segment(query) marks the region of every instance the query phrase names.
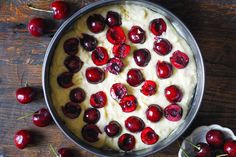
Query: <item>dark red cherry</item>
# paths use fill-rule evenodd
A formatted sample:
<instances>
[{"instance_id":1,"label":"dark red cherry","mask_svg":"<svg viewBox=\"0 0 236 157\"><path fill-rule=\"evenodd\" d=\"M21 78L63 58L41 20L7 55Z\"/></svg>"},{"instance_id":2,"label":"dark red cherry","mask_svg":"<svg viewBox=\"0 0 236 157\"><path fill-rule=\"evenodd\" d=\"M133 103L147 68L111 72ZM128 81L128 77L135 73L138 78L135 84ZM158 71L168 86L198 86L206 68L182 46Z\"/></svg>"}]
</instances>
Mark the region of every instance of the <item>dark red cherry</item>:
<instances>
[{"instance_id":1,"label":"dark red cherry","mask_svg":"<svg viewBox=\"0 0 236 157\"><path fill-rule=\"evenodd\" d=\"M108 11L106 17L106 23L109 27L120 26L122 23L121 17L119 13L111 11Z\"/></svg>"},{"instance_id":2,"label":"dark red cherry","mask_svg":"<svg viewBox=\"0 0 236 157\"><path fill-rule=\"evenodd\" d=\"M75 73L81 70L81 69L83 65L83 61L81 61L79 57L75 56L69 56L64 60L64 64L65 66L70 72Z\"/></svg>"},{"instance_id":3,"label":"dark red cherry","mask_svg":"<svg viewBox=\"0 0 236 157\"><path fill-rule=\"evenodd\" d=\"M14 142L17 148L22 149L24 149L30 142L31 144L32 136L31 138L31 133L29 131L25 130L20 130L16 132L14 138Z\"/></svg>"},{"instance_id":4,"label":"dark red cherry","mask_svg":"<svg viewBox=\"0 0 236 157\"><path fill-rule=\"evenodd\" d=\"M74 157L74 154L72 150L68 148L63 148L65 147L61 148L58 150L59 157Z\"/></svg>"},{"instance_id":5,"label":"dark red cherry","mask_svg":"<svg viewBox=\"0 0 236 157\"><path fill-rule=\"evenodd\" d=\"M142 131L144 129L145 125L143 121L143 120L138 117L134 116L131 116L125 120L125 125L126 129L133 133Z\"/></svg>"},{"instance_id":6,"label":"dark red cherry","mask_svg":"<svg viewBox=\"0 0 236 157\"><path fill-rule=\"evenodd\" d=\"M96 38L91 35L83 33L82 34L83 37L81 38L80 39L81 46L87 51L93 51L97 46L98 42Z\"/></svg>"},{"instance_id":7,"label":"dark red cherry","mask_svg":"<svg viewBox=\"0 0 236 157\"><path fill-rule=\"evenodd\" d=\"M167 28L165 21L161 18L156 19L152 20L149 26L150 31L155 35L158 36L162 35L163 32L166 32L166 28Z\"/></svg>"},{"instance_id":8,"label":"dark red cherry","mask_svg":"<svg viewBox=\"0 0 236 157\"><path fill-rule=\"evenodd\" d=\"M123 70L124 64L121 59L117 58L111 58L108 62L108 63L106 67L107 70L111 73L117 75Z\"/></svg>"},{"instance_id":9,"label":"dark red cherry","mask_svg":"<svg viewBox=\"0 0 236 157\"><path fill-rule=\"evenodd\" d=\"M114 45L113 48L113 52L114 56L120 58L124 58L128 56L130 52L131 47L129 47L131 46L124 43L120 43L122 44Z\"/></svg>"},{"instance_id":10,"label":"dark red cherry","mask_svg":"<svg viewBox=\"0 0 236 157\"><path fill-rule=\"evenodd\" d=\"M163 61L158 61L156 67L156 72L158 77L162 79L164 79L169 78L172 74L173 73L172 70L172 65L170 63Z\"/></svg>"},{"instance_id":11,"label":"dark red cherry","mask_svg":"<svg viewBox=\"0 0 236 157\"><path fill-rule=\"evenodd\" d=\"M153 50L158 54L163 56L168 54L172 49L172 46L170 42L166 39L162 38L158 38L154 43Z\"/></svg>"},{"instance_id":12,"label":"dark red cherry","mask_svg":"<svg viewBox=\"0 0 236 157\"><path fill-rule=\"evenodd\" d=\"M144 79L142 74L140 70L138 69L132 68L134 69L130 69L127 74L127 80L128 84L134 87L135 87L139 86L143 81L144 83Z\"/></svg>"},{"instance_id":13,"label":"dark red cherry","mask_svg":"<svg viewBox=\"0 0 236 157\"><path fill-rule=\"evenodd\" d=\"M148 109L146 111L146 116L148 120L152 122L157 122L161 120L159 119L161 119L163 115L163 111L161 107L159 105L153 104L151 105L149 105Z\"/></svg>"},{"instance_id":14,"label":"dark red cherry","mask_svg":"<svg viewBox=\"0 0 236 157\"><path fill-rule=\"evenodd\" d=\"M116 100L120 100L121 99L125 96L127 95L127 89L123 84L119 83L115 83L115 85L114 83L110 89L110 93L112 98Z\"/></svg>"},{"instance_id":15,"label":"dark red cherry","mask_svg":"<svg viewBox=\"0 0 236 157\"><path fill-rule=\"evenodd\" d=\"M105 93L106 92L100 91L96 93L91 95L90 99L90 103L93 107L97 108L101 108L105 106L107 102L107 97Z\"/></svg>"},{"instance_id":16,"label":"dark red cherry","mask_svg":"<svg viewBox=\"0 0 236 157\"><path fill-rule=\"evenodd\" d=\"M125 96L120 100L119 104L121 107L123 112L131 112L135 110L137 106L137 100L135 96L131 95L127 95Z\"/></svg>"},{"instance_id":17,"label":"dark red cherry","mask_svg":"<svg viewBox=\"0 0 236 157\"><path fill-rule=\"evenodd\" d=\"M107 63L109 58L107 51L104 47L95 47L97 48L93 51L91 56L94 64L98 66L101 66Z\"/></svg>"},{"instance_id":18,"label":"dark red cherry","mask_svg":"<svg viewBox=\"0 0 236 157\"><path fill-rule=\"evenodd\" d=\"M57 81L60 87L64 88L68 88L73 86L75 84L72 83L73 73L69 72L65 72L61 73L57 78Z\"/></svg>"},{"instance_id":19,"label":"dark red cherry","mask_svg":"<svg viewBox=\"0 0 236 157\"><path fill-rule=\"evenodd\" d=\"M126 37L124 32L122 28L118 26L114 26L114 27L109 28L106 34L107 39L110 43L115 45L116 43L116 45L122 43L124 43L126 41Z\"/></svg>"},{"instance_id":20,"label":"dark red cherry","mask_svg":"<svg viewBox=\"0 0 236 157\"><path fill-rule=\"evenodd\" d=\"M179 121L182 117L183 111L182 107L176 104L171 104L167 106L164 110L164 114L165 118L169 120L169 121L173 121L174 122Z\"/></svg>"},{"instance_id":21,"label":"dark red cherry","mask_svg":"<svg viewBox=\"0 0 236 157\"><path fill-rule=\"evenodd\" d=\"M234 140L227 140L224 145L224 152L228 154L228 157L236 157L236 141Z\"/></svg>"},{"instance_id":22,"label":"dark red cherry","mask_svg":"<svg viewBox=\"0 0 236 157\"><path fill-rule=\"evenodd\" d=\"M156 143L159 139L159 137L152 128L148 127L146 127L146 129L145 127L141 133L141 138L142 142L148 145L151 145Z\"/></svg>"},{"instance_id":23,"label":"dark red cherry","mask_svg":"<svg viewBox=\"0 0 236 157\"><path fill-rule=\"evenodd\" d=\"M118 140L118 145L121 150L126 151L132 151L130 150L134 149L136 141L134 136L130 134L126 133L122 135L121 135Z\"/></svg>"},{"instance_id":24,"label":"dark red cherry","mask_svg":"<svg viewBox=\"0 0 236 157\"><path fill-rule=\"evenodd\" d=\"M93 84L97 84L101 82L105 79L105 75L104 71L100 68L96 67L89 67L91 68L87 68L86 71L86 78L89 83Z\"/></svg>"},{"instance_id":25,"label":"dark red cherry","mask_svg":"<svg viewBox=\"0 0 236 157\"><path fill-rule=\"evenodd\" d=\"M198 143L196 146L200 149L195 148L195 149L196 154L197 152L196 157L211 157L212 150L211 149L209 145L205 143Z\"/></svg>"},{"instance_id":26,"label":"dark red cherry","mask_svg":"<svg viewBox=\"0 0 236 157\"><path fill-rule=\"evenodd\" d=\"M157 86L155 82L150 80L146 80L142 86L140 92L141 90L141 94L142 93L146 96L150 96L155 94L157 90Z\"/></svg>"},{"instance_id":27,"label":"dark red cherry","mask_svg":"<svg viewBox=\"0 0 236 157\"><path fill-rule=\"evenodd\" d=\"M102 32L105 28L105 19L102 15L98 14L92 14L94 15L90 15L87 20L86 23L87 21L87 25L90 31L94 33L98 33Z\"/></svg>"},{"instance_id":28,"label":"dark red cherry","mask_svg":"<svg viewBox=\"0 0 236 157\"><path fill-rule=\"evenodd\" d=\"M39 127L43 127L47 126L52 122L52 118L50 112L49 113L48 109L44 108L41 108L41 109L35 112L32 116L32 120L35 125Z\"/></svg>"},{"instance_id":29,"label":"dark red cherry","mask_svg":"<svg viewBox=\"0 0 236 157\"><path fill-rule=\"evenodd\" d=\"M219 148L223 147L225 139L224 135L220 130L216 130L215 129L208 131L206 135L206 140L209 145L215 148Z\"/></svg>"},{"instance_id":30,"label":"dark red cherry","mask_svg":"<svg viewBox=\"0 0 236 157\"><path fill-rule=\"evenodd\" d=\"M68 16L70 12L70 10L67 2L63 1L55 1L51 3L51 8L53 11L53 18L57 20L65 19L67 16L68 18Z\"/></svg>"},{"instance_id":31,"label":"dark red cherry","mask_svg":"<svg viewBox=\"0 0 236 157\"><path fill-rule=\"evenodd\" d=\"M76 104L78 103L71 102L69 102L65 104L66 105L62 107L62 111L65 116L71 119L75 119L76 118L80 115L81 111L81 109L80 105Z\"/></svg>"},{"instance_id":32,"label":"dark red cherry","mask_svg":"<svg viewBox=\"0 0 236 157\"><path fill-rule=\"evenodd\" d=\"M79 40L77 38L71 37L73 38L70 38L66 40L65 41L63 45L63 47L66 54L67 52L67 54L72 56L76 55L77 51L78 53Z\"/></svg>"},{"instance_id":33,"label":"dark red cherry","mask_svg":"<svg viewBox=\"0 0 236 157\"><path fill-rule=\"evenodd\" d=\"M138 43L142 44L143 43L145 42L146 38L145 31L139 26L132 26L132 27L128 33L129 40L133 43L137 44Z\"/></svg>"},{"instance_id":34,"label":"dark red cherry","mask_svg":"<svg viewBox=\"0 0 236 157\"><path fill-rule=\"evenodd\" d=\"M69 96L71 101L76 103L80 103L84 101L86 96L85 92L82 88L78 87L73 89L70 91L70 92Z\"/></svg>"},{"instance_id":35,"label":"dark red cherry","mask_svg":"<svg viewBox=\"0 0 236 157\"><path fill-rule=\"evenodd\" d=\"M85 122L90 124L90 123L94 124L98 122L100 118L100 114L99 110L98 110L95 108L89 108L85 110L83 119Z\"/></svg>"},{"instance_id":36,"label":"dark red cherry","mask_svg":"<svg viewBox=\"0 0 236 157\"><path fill-rule=\"evenodd\" d=\"M180 102L182 99L182 95L183 95L181 90L176 86L174 85L172 85L165 88L165 96L169 102Z\"/></svg>"},{"instance_id":37,"label":"dark red cherry","mask_svg":"<svg viewBox=\"0 0 236 157\"><path fill-rule=\"evenodd\" d=\"M133 52L133 57L135 62L138 66L143 67L147 66L150 61L151 57L150 53L148 49L138 49Z\"/></svg>"},{"instance_id":38,"label":"dark red cherry","mask_svg":"<svg viewBox=\"0 0 236 157\"><path fill-rule=\"evenodd\" d=\"M98 135L102 133L101 132L100 130L96 125L92 124L89 124L85 125L82 129L82 135L85 140L92 143L95 142L97 142L99 139Z\"/></svg>"},{"instance_id":39,"label":"dark red cherry","mask_svg":"<svg viewBox=\"0 0 236 157\"><path fill-rule=\"evenodd\" d=\"M178 69L181 69L186 67L189 62L189 56L188 58L187 54L184 53L178 50L174 52L170 58L170 63L171 61L172 65Z\"/></svg>"},{"instance_id":40,"label":"dark red cherry","mask_svg":"<svg viewBox=\"0 0 236 157\"><path fill-rule=\"evenodd\" d=\"M36 96L36 92L32 87L26 86L27 87L22 87L17 89L16 92L16 98L18 102L22 104L26 104L32 102L32 101L35 97Z\"/></svg>"},{"instance_id":41,"label":"dark red cherry","mask_svg":"<svg viewBox=\"0 0 236 157\"><path fill-rule=\"evenodd\" d=\"M119 123L116 121L112 121L107 125L105 126L104 130L109 137L114 137L118 135L121 131L121 127Z\"/></svg>"},{"instance_id":42,"label":"dark red cherry","mask_svg":"<svg viewBox=\"0 0 236 157\"><path fill-rule=\"evenodd\" d=\"M43 35L43 34L45 31L46 26L45 23L44 19L40 18L34 18L30 20L27 26L29 33L33 36L38 37L42 35Z\"/></svg>"}]
</instances>

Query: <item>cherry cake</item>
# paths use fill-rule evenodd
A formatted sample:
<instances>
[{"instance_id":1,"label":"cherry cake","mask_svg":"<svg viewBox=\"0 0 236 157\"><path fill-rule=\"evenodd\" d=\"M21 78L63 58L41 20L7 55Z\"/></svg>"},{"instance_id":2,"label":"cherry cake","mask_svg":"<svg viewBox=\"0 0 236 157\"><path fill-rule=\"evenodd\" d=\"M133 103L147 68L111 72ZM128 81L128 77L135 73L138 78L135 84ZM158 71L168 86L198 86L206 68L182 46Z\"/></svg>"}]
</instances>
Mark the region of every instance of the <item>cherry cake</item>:
<instances>
[{"instance_id":1,"label":"cherry cake","mask_svg":"<svg viewBox=\"0 0 236 157\"><path fill-rule=\"evenodd\" d=\"M58 43L52 61L50 73L51 97L58 114L72 132L82 140L95 147L102 148L109 148L120 151L134 151L153 146L165 138L183 122L190 106L190 102L193 96L197 80L196 65L192 51L187 42L176 31L173 25L162 15L147 8L140 6L127 4L123 5L109 6L98 9L88 13L80 18L74 23L72 28L65 33Z\"/></svg>"}]
</instances>

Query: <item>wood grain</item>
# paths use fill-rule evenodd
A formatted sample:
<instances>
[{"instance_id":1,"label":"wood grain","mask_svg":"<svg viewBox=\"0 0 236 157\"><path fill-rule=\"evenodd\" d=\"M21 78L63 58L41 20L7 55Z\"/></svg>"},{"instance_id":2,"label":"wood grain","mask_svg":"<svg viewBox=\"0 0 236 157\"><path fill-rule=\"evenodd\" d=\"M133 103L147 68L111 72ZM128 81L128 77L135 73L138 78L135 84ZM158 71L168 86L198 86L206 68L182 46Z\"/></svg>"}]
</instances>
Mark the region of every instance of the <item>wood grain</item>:
<instances>
[{"instance_id":1,"label":"wood grain","mask_svg":"<svg viewBox=\"0 0 236 157\"><path fill-rule=\"evenodd\" d=\"M19 121L16 118L46 106L41 91L41 69L44 56L47 46L53 34L62 21L56 22L52 19L50 14L32 11L25 4L31 3L38 7L47 9L51 1L45 0L9 0L0 2L0 97L0 152L2 151L9 157L42 157L53 156L49 151L48 144L52 144L56 147L66 146L75 149L79 156L89 157L93 155L77 147L62 134L55 124L45 128L39 128L34 126L31 122L30 118ZM154 2L162 5L175 14L186 24L193 34L199 45L205 62L206 74L206 85L204 97L200 111L190 128L186 132L183 136L187 136L195 128L200 125L219 124L232 129L236 134L236 51L236 0L183 0L179 1L173 0L152 0ZM28 105L23 106L18 104L15 99L15 89L20 86L19 77L25 71L24 80L28 80L31 85L38 88L39 94L37 100ZM38 16L49 20L52 26L47 34L40 38L36 38L29 35L26 28L27 23L29 19ZM30 147L21 151L15 148L13 141L14 132L20 129L30 129L35 135L34 144ZM152 155L152 157L172 157L177 156L178 146L176 142L157 154ZM72 12L96 0L71 0Z\"/></svg>"}]
</instances>

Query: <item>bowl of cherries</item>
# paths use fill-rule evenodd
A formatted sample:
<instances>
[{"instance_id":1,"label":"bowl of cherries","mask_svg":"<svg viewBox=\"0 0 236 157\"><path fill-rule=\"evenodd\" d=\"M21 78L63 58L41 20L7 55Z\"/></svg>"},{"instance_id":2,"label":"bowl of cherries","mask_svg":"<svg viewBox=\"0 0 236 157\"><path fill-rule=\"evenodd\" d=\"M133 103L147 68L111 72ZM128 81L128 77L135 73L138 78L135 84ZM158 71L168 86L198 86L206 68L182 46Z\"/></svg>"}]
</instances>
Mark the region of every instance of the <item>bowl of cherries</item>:
<instances>
[{"instance_id":1,"label":"bowl of cherries","mask_svg":"<svg viewBox=\"0 0 236 157\"><path fill-rule=\"evenodd\" d=\"M186 138L185 138L180 147L179 154L178 152L178 157L236 157L236 137L233 132L233 131L228 128L223 127L219 125L213 124L215 125L205 126L201 126L195 129L191 134L191 135Z\"/></svg>"}]
</instances>

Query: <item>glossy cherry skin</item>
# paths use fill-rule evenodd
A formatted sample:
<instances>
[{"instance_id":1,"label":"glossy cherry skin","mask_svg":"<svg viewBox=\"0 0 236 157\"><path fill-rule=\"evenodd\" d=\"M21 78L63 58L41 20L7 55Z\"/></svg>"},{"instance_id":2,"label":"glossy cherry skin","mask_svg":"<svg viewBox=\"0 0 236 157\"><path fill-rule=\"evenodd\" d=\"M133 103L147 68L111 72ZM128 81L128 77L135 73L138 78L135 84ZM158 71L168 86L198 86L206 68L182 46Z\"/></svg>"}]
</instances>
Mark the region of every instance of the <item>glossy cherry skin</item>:
<instances>
[{"instance_id":1,"label":"glossy cherry skin","mask_svg":"<svg viewBox=\"0 0 236 157\"><path fill-rule=\"evenodd\" d=\"M25 130L20 130L16 132L14 138L14 142L17 148L22 149L24 149L30 142L31 144L32 136L31 138L31 133L29 131Z\"/></svg>"},{"instance_id":2,"label":"glossy cherry skin","mask_svg":"<svg viewBox=\"0 0 236 157\"><path fill-rule=\"evenodd\" d=\"M82 129L82 135L85 140L92 143L97 142L99 139L98 135L102 133L101 132L100 130L96 125L92 124L89 124L85 125Z\"/></svg>"},{"instance_id":3,"label":"glossy cherry skin","mask_svg":"<svg viewBox=\"0 0 236 157\"><path fill-rule=\"evenodd\" d=\"M72 150L68 148L60 148L58 151L59 157L74 157L74 154Z\"/></svg>"},{"instance_id":4,"label":"glossy cherry skin","mask_svg":"<svg viewBox=\"0 0 236 157\"><path fill-rule=\"evenodd\" d=\"M119 101L121 99L125 96L127 95L127 89L123 84L119 83L115 83L115 85L114 83L110 89L110 94L112 98Z\"/></svg>"},{"instance_id":5,"label":"glossy cherry skin","mask_svg":"<svg viewBox=\"0 0 236 157\"><path fill-rule=\"evenodd\" d=\"M153 48L154 51L158 54L162 56L164 56L168 54L169 54L172 49L172 46L170 42L166 39L162 38L158 38L154 43Z\"/></svg>"},{"instance_id":6,"label":"glossy cherry skin","mask_svg":"<svg viewBox=\"0 0 236 157\"><path fill-rule=\"evenodd\" d=\"M224 134L219 130L213 130L215 129L208 131L206 135L206 140L209 145L215 148L219 148L223 147L225 139Z\"/></svg>"},{"instance_id":7,"label":"glossy cherry skin","mask_svg":"<svg viewBox=\"0 0 236 157\"><path fill-rule=\"evenodd\" d=\"M141 44L145 42L146 38L145 31L139 26L132 26L132 27L128 33L129 40L133 43L136 44L140 43Z\"/></svg>"},{"instance_id":8,"label":"glossy cherry skin","mask_svg":"<svg viewBox=\"0 0 236 157\"><path fill-rule=\"evenodd\" d=\"M36 96L36 92L32 87L28 87L28 86L26 87L22 87L17 89L16 92L16 98L18 102L22 104L26 104L32 102L32 101L35 97Z\"/></svg>"},{"instance_id":9,"label":"glossy cherry skin","mask_svg":"<svg viewBox=\"0 0 236 157\"><path fill-rule=\"evenodd\" d=\"M70 91L70 92L69 96L71 101L76 103L80 103L84 101L86 96L85 92L82 88L78 87L73 89Z\"/></svg>"},{"instance_id":10,"label":"glossy cherry skin","mask_svg":"<svg viewBox=\"0 0 236 157\"><path fill-rule=\"evenodd\" d=\"M212 150L211 149L209 145L205 143L198 143L196 146L200 149L196 149L195 148L196 154L197 152L196 157L211 157Z\"/></svg>"},{"instance_id":11,"label":"glossy cherry skin","mask_svg":"<svg viewBox=\"0 0 236 157\"><path fill-rule=\"evenodd\" d=\"M146 116L148 120L152 122L156 122L160 121L163 116L163 111L162 109L159 105L155 104L151 104L153 105L149 105L148 108L145 113L146 113Z\"/></svg>"},{"instance_id":12,"label":"glossy cherry skin","mask_svg":"<svg viewBox=\"0 0 236 157\"><path fill-rule=\"evenodd\" d=\"M124 58L128 56L130 52L131 48L130 45L124 44L126 43L120 43L122 44L114 45L113 49L113 53L115 57L122 58Z\"/></svg>"},{"instance_id":13,"label":"glossy cherry skin","mask_svg":"<svg viewBox=\"0 0 236 157\"><path fill-rule=\"evenodd\" d=\"M90 100L91 107L92 106L95 108L101 108L105 106L107 102L107 97L105 93L106 92L100 91L96 93L91 95Z\"/></svg>"},{"instance_id":14,"label":"glossy cherry skin","mask_svg":"<svg viewBox=\"0 0 236 157\"><path fill-rule=\"evenodd\" d=\"M155 35L158 36L162 35L163 32L166 32L167 27L165 21L161 18L156 19L152 20L149 26L150 31Z\"/></svg>"},{"instance_id":15,"label":"glossy cherry skin","mask_svg":"<svg viewBox=\"0 0 236 157\"><path fill-rule=\"evenodd\" d=\"M63 88L68 88L73 86L74 85L72 81L73 75L73 73L69 72L64 72L60 74L57 78L58 85Z\"/></svg>"},{"instance_id":16,"label":"glossy cherry skin","mask_svg":"<svg viewBox=\"0 0 236 157\"><path fill-rule=\"evenodd\" d=\"M102 32L105 28L105 20L103 16L99 14L92 14L94 15L90 15L87 20L87 22L86 20L88 28L91 32L95 33L99 33Z\"/></svg>"},{"instance_id":17,"label":"glossy cherry skin","mask_svg":"<svg viewBox=\"0 0 236 157\"><path fill-rule=\"evenodd\" d=\"M140 70L138 69L133 68L135 69L130 69L127 74L127 83L131 86L135 87L139 86L143 81L144 83L144 78Z\"/></svg>"},{"instance_id":18,"label":"glossy cherry skin","mask_svg":"<svg viewBox=\"0 0 236 157\"><path fill-rule=\"evenodd\" d=\"M134 116L132 116L128 117L125 121L125 125L126 129L133 133L139 132L143 130L145 126L144 122L143 121L143 120L138 117Z\"/></svg>"},{"instance_id":19,"label":"glossy cherry skin","mask_svg":"<svg viewBox=\"0 0 236 157\"><path fill-rule=\"evenodd\" d=\"M104 130L109 137L114 137L118 135L121 131L121 127L119 123L116 121L112 121L107 125L105 126Z\"/></svg>"},{"instance_id":20,"label":"glossy cherry skin","mask_svg":"<svg viewBox=\"0 0 236 157\"><path fill-rule=\"evenodd\" d=\"M162 61L158 61L156 66L156 70L157 76L161 79L165 79L170 77L173 73L172 69L172 65L169 63L164 61L160 62Z\"/></svg>"},{"instance_id":21,"label":"glossy cherry skin","mask_svg":"<svg viewBox=\"0 0 236 157\"><path fill-rule=\"evenodd\" d=\"M82 47L87 51L92 51L96 48L98 43L97 39L93 36L88 34L82 33L82 38L80 38L80 42Z\"/></svg>"},{"instance_id":22,"label":"glossy cherry skin","mask_svg":"<svg viewBox=\"0 0 236 157\"><path fill-rule=\"evenodd\" d=\"M236 141L234 140L227 140L224 145L224 152L228 154L229 157L236 157Z\"/></svg>"},{"instance_id":23,"label":"glossy cherry skin","mask_svg":"<svg viewBox=\"0 0 236 157\"><path fill-rule=\"evenodd\" d=\"M114 26L114 27L109 28L106 34L107 39L110 43L115 45L123 43L126 41L126 37L124 32L122 28L118 26Z\"/></svg>"},{"instance_id":24,"label":"glossy cherry skin","mask_svg":"<svg viewBox=\"0 0 236 157\"><path fill-rule=\"evenodd\" d=\"M66 105L62 107L62 111L65 116L71 119L75 119L76 118L80 115L81 111L81 108L79 104L73 102L69 102L65 104Z\"/></svg>"},{"instance_id":25,"label":"glossy cherry skin","mask_svg":"<svg viewBox=\"0 0 236 157\"><path fill-rule=\"evenodd\" d=\"M115 75L118 75L123 69L124 68L124 64L121 59L117 58L114 57L114 58L109 59L108 63L106 67L107 70L111 73Z\"/></svg>"},{"instance_id":26,"label":"glossy cherry skin","mask_svg":"<svg viewBox=\"0 0 236 157\"><path fill-rule=\"evenodd\" d=\"M95 108L89 108L85 110L83 119L86 123L93 124L97 123L98 122L100 118L100 114L99 110L98 110Z\"/></svg>"},{"instance_id":27,"label":"glossy cherry skin","mask_svg":"<svg viewBox=\"0 0 236 157\"><path fill-rule=\"evenodd\" d=\"M138 49L133 52L133 57L135 62L138 66L143 67L147 66L151 59L151 55L148 49Z\"/></svg>"},{"instance_id":28,"label":"glossy cherry skin","mask_svg":"<svg viewBox=\"0 0 236 157\"><path fill-rule=\"evenodd\" d=\"M180 102L182 99L182 95L183 97L182 91L179 89L180 88L174 85L172 85L165 88L165 96L169 102Z\"/></svg>"},{"instance_id":29,"label":"glossy cherry skin","mask_svg":"<svg viewBox=\"0 0 236 157\"><path fill-rule=\"evenodd\" d=\"M165 118L169 120L170 121L176 122L180 120L182 117L183 111L182 107L176 104L171 104L166 107L165 108L163 113L164 113Z\"/></svg>"},{"instance_id":30,"label":"glossy cherry skin","mask_svg":"<svg viewBox=\"0 0 236 157\"><path fill-rule=\"evenodd\" d=\"M53 18L57 20L65 19L67 16L68 18L68 16L70 12L70 10L67 2L63 1L55 1L51 3L51 8L53 11Z\"/></svg>"},{"instance_id":31,"label":"glossy cherry skin","mask_svg":"<svg viewBox=\"0 0 236 157\"><path fill-rule=\"evenodd\" d=\"M75 56L69 56L64 60L64 64L65 66L70 72L75 73L81 70L81 69L83 65L83 61L81 61L79 57Z\"/></svg>"},{"instance_id":32,"label":"glossy cherry skin","mask_svg":"<svg viewBox=\"0 0 236 157\"><path fill-rule=\"evenodd\" d=\"M135 110L137 106L137 100L135 96L131 95L127 95L125 96L120 100L119 104L121 107L123 112L131 112Z\"/></svg>"},{"instance_id":33,"label":"glossy cherry skin","mask_svg":"<svg viewBox=\"0 0 236 157\"><path fill-rule=\"evenodd\" d=\"M45 31L46 25L44 19L40 18L34 18L30 20L27 26L29 33L33 36L37 37L42 36Z\"/></svg>"},{"instance_id":34,"label":"glossy cherry skin","mask_svg":"<svg viewBox=\"0 0 236 157\"><path fill-rule=\"evenodd\" d=\"M72 56L76 55L78 51L79 41L77 38L73 37L71 38L70 38L66 40L65 41L63 45L64 51L66 53L71 56Z\"/></svg>"},{"instance_id":35,"label":"glossy cherry skin","mask_svg":"<svg viewBox=\"0 0 236 157\"><path fill-rule=\"evenodd\" d=\"M35 112L32 116L32 120L35 125L39 127L43 127L48 126L51 122L52 124L52 118L50 112L49 113L48 109L44 108L41 108L41 109Z\"/></svg>"},{"instance_id":36,"label":"glossy cherry skin","mask_svg":"<svg viewBox=\"0 0 236 157\"><path fill-rule=\"evenodd\" d=\"M151 145L156 143L159 139L159 137L152 128L148 127L146 127L146 129L145 127L141 133L141 138L142 142L148 145Z\"/></svg>"},{"instance_id":37,"label":"glossy cherry skin","mask_svg":"<svg viewBox=\"0 0 236 157\"><path fill-rule=\"evenodd\" d=\"M109 58L107 51L104 47L96 47L96 48L92 53L91 57L93 61L94 64L98 66L100 66L104 65L108 62Z\"/></svg>"},{"instance_id":38,"label":"glossy cherry skin","mask_svg":"<svg viewBox=\"0 0 236 157\"><path fill-rule=\"evenodd\" d=\"M140 92L146 96L151 96L155 94L157 90L157 86L155 82L150 80L146 80L142 86L140 91L142 91Z\"/></svg>"},{"instance_id":39,"label":"glossy cherry skin","mask_svg":"<svg viewBox=\"0 0 236 157\"><path fill-rule=\"evenodd\" d=\"M118 140L118 145L121 150L126 151L130 151L134 148L136 141L134 136L130 134L126 133L122 135L121 135Z\"/></svg>"},{"instance_id":40,"label":"glossy cherry skin","mask_svg":"<svg viewBox=\"0 0 236 157\"><path fill-rule=\"evenodd\" d=\"M170 61L173 66L178 69L182 69L186 67L188 65L189 61L189 56L188 58L187 54L184 53L178 50L174 52L170 58Z\"/></svg>"},{"instance_id":41,"label":"glossy cherry skin","mask_svg":"<svg viewBox=\"0 0 236 157\"><path fill-rule=\"evenodd\" d=\"M122 24L122 20L120 14L116 12L110 11L108 11L106 17L106 23L109 27L120 26Z\"/></svg>"},{"instance_id":42,"label":"glossy cherry skin","mask_svg":"<svg viewBox=\"0 0 236 157\"><path fill-rule=\"evenodd\" d=\"M100 83L105 79L105 75L104 71L100 68L96 67L89 67L91 68L87 68L86 71L86 78L88 82L92 84L96 84Z\"/></svg>"}]
</instances>

